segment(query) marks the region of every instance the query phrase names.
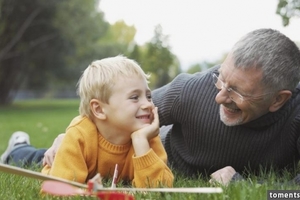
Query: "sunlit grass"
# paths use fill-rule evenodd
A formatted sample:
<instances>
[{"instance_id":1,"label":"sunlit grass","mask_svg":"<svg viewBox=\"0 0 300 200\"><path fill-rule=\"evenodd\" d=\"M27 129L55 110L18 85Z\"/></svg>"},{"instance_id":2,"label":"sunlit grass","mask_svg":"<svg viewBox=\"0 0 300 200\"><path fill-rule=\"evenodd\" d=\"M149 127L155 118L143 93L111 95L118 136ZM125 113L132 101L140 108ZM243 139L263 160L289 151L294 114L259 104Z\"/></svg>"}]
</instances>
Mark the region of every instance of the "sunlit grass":
<instances>
[{"instance_id":1,"label":"sunlit grass","mask_svg":"<svg viewBox=\"0 0 300 200\"><path fill-rule=\"evenodd\" d=\"M52 143L56 135L65 131L66 128L74 116L78 115L78 110L79 100L75 99L73 100L32 100L17 102L10 106L0 107L0 135L1 139L0 146L0 152L4 151L6 147L9 138L13 132L21 130L27 132L31 137L31 142L34 146L39 147L49 147Z\"/></svg>"}]
</instances>

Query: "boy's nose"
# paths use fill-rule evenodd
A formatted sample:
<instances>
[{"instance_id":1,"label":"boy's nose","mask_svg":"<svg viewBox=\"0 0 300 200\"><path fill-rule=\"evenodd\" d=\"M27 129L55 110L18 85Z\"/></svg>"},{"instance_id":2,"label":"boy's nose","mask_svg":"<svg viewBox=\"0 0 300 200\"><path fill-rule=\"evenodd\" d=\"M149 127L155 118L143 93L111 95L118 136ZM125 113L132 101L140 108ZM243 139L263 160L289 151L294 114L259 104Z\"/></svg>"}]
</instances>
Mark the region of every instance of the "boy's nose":
<instances>
[{"instance_id":1,"label":"boy's nose","mask_svg":"<svg viewBox=\"0 0 300 200\"><path fill-rule=\"evenodd\" d=\"M153 107L153 102L148 100L144 100L144 101L141 106L142 109L149 109Z\"/></svg>"}]
</instances>

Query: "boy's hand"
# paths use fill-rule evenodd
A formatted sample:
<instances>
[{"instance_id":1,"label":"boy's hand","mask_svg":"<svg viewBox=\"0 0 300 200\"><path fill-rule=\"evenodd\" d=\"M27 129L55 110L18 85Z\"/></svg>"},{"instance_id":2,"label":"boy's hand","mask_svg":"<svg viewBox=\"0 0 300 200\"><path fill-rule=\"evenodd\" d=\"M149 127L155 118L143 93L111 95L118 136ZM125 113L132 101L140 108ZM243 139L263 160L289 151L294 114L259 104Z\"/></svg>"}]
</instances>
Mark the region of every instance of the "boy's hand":
<instances>
[{"instance_id":1,"label":"boy's hand","mask_svg":"<svg viewBox=\"0 0 300 200\"><path fill-rule=\"evenodd\" d=\"M150 148L149 141L150 140L155 137L159 134L159 125L158 109L159 108L155 107L152 109L153 117L152 123L136 131L131 134L132 143L135 151L135 155L138 156L142 155L148 152Z\"/></svg>"},{"instance_id":2,"label":"boy's hand","mask_svg":"<svg viewBox=\"0 0 300 200\"><path fill-rule=\"evenodd\" d=\"M159 134L159 125L158 108L156 107L155 106L152 110L152 117L151 115L152 120L151 124L148 125L132 133L131 138L138 136L145 137L149 140L155 137Z\"/></svg>"},{"instance_id":3,"label":"boy's hand","mask_svg":"<svg viewBox=\"0 0 300 200\"><path fill-rule=\"evenodd\" d=\"M55 138L55 139L51 147L45 152L43 160L43 165L44 167L47 163L47 165L52 166L52 164L54 160L56 153L65 135L64 133L60 134Z\"/></svg>"}]
</instances>

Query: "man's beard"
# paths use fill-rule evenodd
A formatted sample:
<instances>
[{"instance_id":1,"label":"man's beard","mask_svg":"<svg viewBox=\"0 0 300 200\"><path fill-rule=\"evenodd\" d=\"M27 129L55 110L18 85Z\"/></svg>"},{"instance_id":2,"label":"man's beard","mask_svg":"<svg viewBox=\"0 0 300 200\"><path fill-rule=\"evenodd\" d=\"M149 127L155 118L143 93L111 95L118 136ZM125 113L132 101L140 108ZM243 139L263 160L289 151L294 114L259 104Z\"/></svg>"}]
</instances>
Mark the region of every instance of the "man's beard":
<instances>
[{"instance_id":1,"label":"man's beard","mask_svg":"<svg viewBox=\"0 0 300 200\"><path fill-rule=\"evenodd\" d=\"M220 107L220 120L227 126L234 126L241 125L242 123L242 116L241 116L237 119L233 121L231 120L225 115L224 110L224 108L223 110L221 105Z\"/></svg>"}]
</instances>

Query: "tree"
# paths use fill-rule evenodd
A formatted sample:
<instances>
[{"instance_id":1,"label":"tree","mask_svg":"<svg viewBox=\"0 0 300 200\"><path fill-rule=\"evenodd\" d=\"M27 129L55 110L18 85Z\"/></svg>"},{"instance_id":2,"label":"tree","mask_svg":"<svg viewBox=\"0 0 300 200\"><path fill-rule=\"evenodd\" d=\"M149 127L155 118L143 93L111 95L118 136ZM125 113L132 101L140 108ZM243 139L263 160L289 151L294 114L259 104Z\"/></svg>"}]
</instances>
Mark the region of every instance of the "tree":
<instances>
[{"instance_id":1,"label":"tree","mask_svg":"<svg viewBox=\"0 0 300 200\"><path fill-rule=\"evenodd\" d=\"M46 2L35 0L30 1L26 0L20 2L16 0L2 0L0 9L1 7L0 33L1 37L0 44L0 92L1 94L0 103L3 104L11 102L13 95L12 91L17 90L26 78L27 75L35 68L40 69L45 67L40 65L37 68L37 62L33 62L34 59L42 60L39 56L43 53L45 53L46 47L48 52L52 52L52 48L47 48L50 41L55 45L60 44L52 42L55 40L59 42L58 32L52 27L46 24L53 15L53 11L55 7L55 3L49 4ZM38 79L43 79L46 74L39 76L33 76L31 81ZM44 63L55 61L55 56L53 60L43 59Z\"/></svg>"},{"instance_id":2,"label":"tree","mask_svg":"<svg viewBox=\"0 0 300 200\"><path fill-rule=\"evenodd\" d=\"M141 63L143 58L142 51L140 48L142 47L138 46L140 45L134 44L132 50L129 54L129 57L133 59L138 62L140 63L138 64L143 64Z\"/></svg>"},{"instance_id":3,"label":"tree","mask_svg":"<svg viewBox=\"0 0 300 200\"><path fill-rule=\"evenodd\" d=\"M206 62L201 62L203 63L198 63L193 65L188 68L187 73L193 74L194 73L203 71L216 65L222 62L216 62L212 63Z\"/></svg>"},{"instance_id":4,"label":"tree","mask_svg":"<svg viewBox=\"0 0 300 200\"><path fill-rule=\"evenodd\" d=\"M285 26L289 25L290 19L294 17L300 17L300 0L279 0L277 7L276 13L282 17L282 22L284 26Z\"/></svg>"},{"instance_id":5,"label":"tree","mask_svg":"<svg viewBox=\"0 0 300 200\"><path fill-rule=\"evenodd\" d=\"M55 72L55 70L51 69L51 73L55 73L55 79L51 81L63 85L68 85L75 89L76 83L82 72L92 60L98 59L106 56L106 50L96 42L107 34L110 24L104 20L104 14L97 9L100 0L87 0L83 4L81 0L69 0L67 1L61 1L57 7L55 15L52 22L53 26L58 29L64 45L64 50L57 49L61 56L62 62Z\"/></svg>"},{"instance_id":6,"label":"tree","mask_svg":"<svg viewBox=\"0 0 300 200\"><path fill-rule=\"evenodd\" d=\"M134 45L134 39L136 32L136 28L133 26L128 26L125 22L121 20L114 23L114 24L110 25L108 30L105 36L100 38L97 43L97 45L103 47L101 48L106 50L107 56L115 56L119 54L126 55L130 52Z\"/></svg>"},{"instance_id":7,"label":"tree","mask_svg":"<svg viewBox=\"0 0 300 200\"><path fill-rule=\"evenodd\" d=\"M179 62L176 56L170 51L170 47L168 41L168 37L163 34L162 28L160 25L156 25L154 32L154 36L151 41L145 44L145 47L140 48L142 53L142 60L137 60L141 64L144 71L151 73L150 87L156 88L164 85L169 82L173 78L180 72Z\"/></svg>"},{"instance_id":8,"label":"tree","mask_svg":"<svg viewBox=\"0 0 300 200\"><path fill-rule=\"evenodd\" d=\"M81 72L77 69L73 70L75 67L84 66L94 58L100 56L95 53L94 49L100 49L95 46L97 40L106 34L109 24L103 20L103 14L97 10L98 0L89 0L84 3L80 0L73 0L69 1L55 0L48 1L40 0L1 0L0 3L0 62L0 104L6 104L11 103L14 98L15 92L19 89L22 83L31 88L44 90L51 86L77 80Z\"/></svg>"},{"instance_id":9,"label":"tree","mask_svg":"<svg viewBox=\"0 0 300 200\"><path fill-rule=\"evenodd\" d=\"M136 32L136 28L133 26L129 26L122 20L120 20L111 25L108 30L105 36L106 37L101 38L101 41L106 42L112 42L120 44L126 44L127 46L134 41L134 39Z\"/></svg>"},{"instance_id":10,"label":"tree","mask_svg":"<svg viewBox=\"0 0 300 200\"><path fill-rule=\"evenodd\" d=\"M221 63L223 63L227 56L227 53L224 54L218 59L212 62L209 62L205 61L201 63L197 63L189 67L187 71L185 72L189 73L194 74L192 73L200 72L217 65Z\"/></svg>"}]
</instances>

